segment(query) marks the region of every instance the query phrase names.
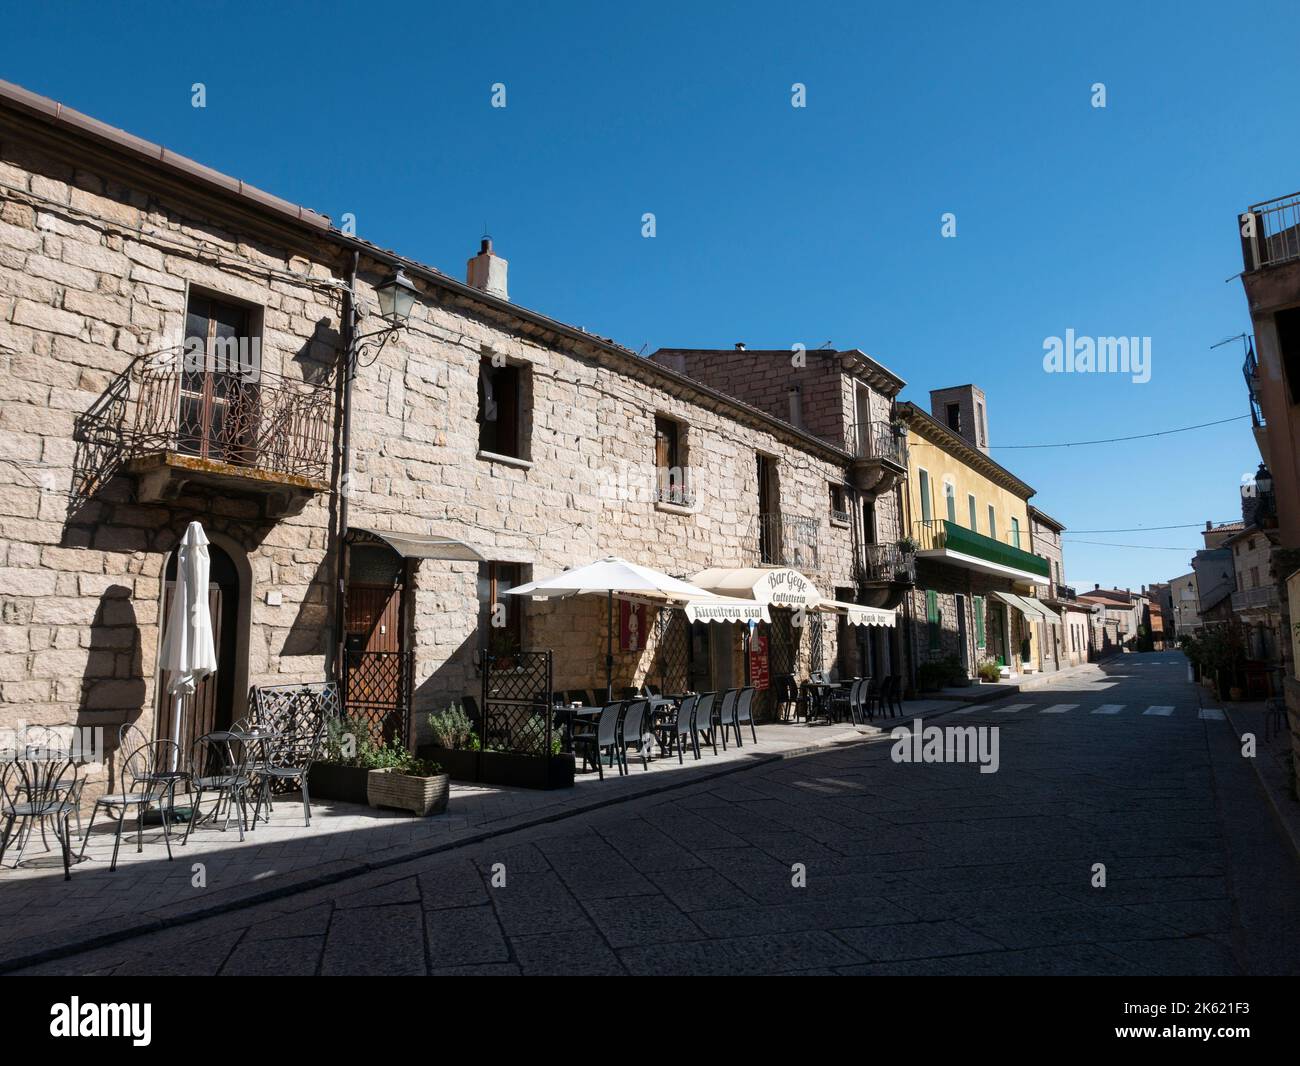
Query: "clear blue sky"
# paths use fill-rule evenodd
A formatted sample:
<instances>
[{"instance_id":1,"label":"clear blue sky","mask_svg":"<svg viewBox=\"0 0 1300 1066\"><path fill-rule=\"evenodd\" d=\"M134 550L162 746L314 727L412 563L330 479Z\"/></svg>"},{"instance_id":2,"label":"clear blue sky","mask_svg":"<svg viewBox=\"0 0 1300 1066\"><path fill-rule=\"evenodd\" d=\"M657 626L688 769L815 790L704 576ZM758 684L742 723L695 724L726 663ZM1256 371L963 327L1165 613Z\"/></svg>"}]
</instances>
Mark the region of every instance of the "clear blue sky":
<instances>
[{"instance_id":1,"label":"clear blue sky","mask_svg":"<svg viewBox=\"0 0 1300 1066\"><path fill-rule=\"evenodd\" d=\"M1300 65L1292 61L1300 14L1293 3L807 4L709 4L28 4L6 10L1 76L336 218L353 211L360 235L459 275L486 224L509 262L513 300L630 345L861 347L909 381L905 396L925 406L928 389L973 381L987 390L994 446L1130 435L1246 413L1239 344L1209 351L1210 344L1250 328L1240 284L1235 214L1251 203L1300 189ZM1239 515L1239 478L1259 463L1246 421L1162 439L1063 451L997 451L993 454L1040 491L1035 503L1077 531L1193 523ZM1133 586L1182 573L1200 537L1191 529L1067 537L1188 549L1184 552L1070 544L1067 580ZM1152 337L1152 379L1043 373L1043 339L1065 333ZM957 214L958 237L940 238L942 213ZM190 107L190 85L207 84L207 108ZM492 83L507 85L507 108L490 108ZM790 107L792 83L807 85L807 108ZM1089 106L1093 82L1106 84L1107 108ZM640 237L642 213L657 215L657 237Z\"/></svg>"}]
</instances>

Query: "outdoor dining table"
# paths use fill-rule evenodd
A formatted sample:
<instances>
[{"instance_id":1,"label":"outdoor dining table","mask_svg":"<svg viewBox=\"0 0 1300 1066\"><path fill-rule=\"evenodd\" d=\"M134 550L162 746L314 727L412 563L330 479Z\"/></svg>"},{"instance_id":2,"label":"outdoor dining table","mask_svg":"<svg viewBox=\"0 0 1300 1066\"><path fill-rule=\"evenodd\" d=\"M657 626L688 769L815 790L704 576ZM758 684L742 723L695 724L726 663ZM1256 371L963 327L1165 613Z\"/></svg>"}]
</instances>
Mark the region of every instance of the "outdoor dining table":
<instances>
[{"instance_id":1,"label":"outdoor dining table","mask_svg":"<svg viewBox=\"0 0 1300 1066\"><path fill-rule=\"evenodd\" d=\"M555 713L563 719L565 728L564 745L563 750L567 753L573 753L573 725L575 720L595 722L599 717L603 708L584 705L574 706L570 704L562 704L555 707Z\"/></svg>"}]
</instances>

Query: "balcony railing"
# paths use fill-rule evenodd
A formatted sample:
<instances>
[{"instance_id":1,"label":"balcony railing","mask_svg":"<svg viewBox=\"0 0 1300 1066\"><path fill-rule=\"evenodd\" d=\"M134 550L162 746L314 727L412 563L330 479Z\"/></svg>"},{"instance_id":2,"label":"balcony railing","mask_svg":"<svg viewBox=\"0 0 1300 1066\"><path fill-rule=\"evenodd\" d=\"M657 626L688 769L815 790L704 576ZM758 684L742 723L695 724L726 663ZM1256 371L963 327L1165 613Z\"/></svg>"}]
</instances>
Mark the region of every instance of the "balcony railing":
<instances>
[{"instance_id":1,"label":"balcony railing","mask_svg":"<svg viewBox=\"0 0 1300 1066\"><path fill-rule=\"evenodd\" d=\"M1017 545L986 536L947 520L923 520L916 523L916 538L920 551L945 550L975 557L987 562L1033 574L1045 579L1050 576L1050 567L1047 560L1026 551Z\"/></svg>"},{"instance_id":2,"label":"balcony railing","mask_svg":"<svg viewBox=\"0 0 1300 1066\"><path fill-rule=\"evenodd\" d=\"M333 390L328 383L312 383L263 372L253 375L184 371L171 366L141 366L131 389L136 398L134 423L124 435L131 456L170 453L198 458L216 464L320 481L327 479Z\"/></svg>"},{"instance_id":3,"label":"balcony railing","mask_svg":"<svg viewBox=\"0 0 1300 1066\"><path fill-rule=\"evenodd\" d=\"M1278 605L1278 595L1276 586L1260 586L1258 587L1234 591L1231 596L1231 606L1234 611L1273 607Z\"/></svg>"},{"instance_id":4,"label":"balcony railing","mask_svg":"<svg viewBox=\"0 0 1300 1066\"><path fill-rule=\"evenodd\" d=\"M771 513L758 515L755 520L755 529L753 559L763 565L816 568L818 564L819 532L820 523L817 519Z\"/></svg>"},{"instance_id":5,"label":"balcony railing","mask_svg":"<svg viewBox=\"0 0 1300 1066\"><path fill-rule=\"evenodd\" d=\"M690 486L690 479L686 470L680 467L662 468L656 469L656 481L654 489L655 502L685 507L693 507L696 502L696 494Z\"/></svg>"},{"instance_id":6,"label":"balcony railing","mask_svg":"<svg viewBox=\"0 0 1300 1066\"><path fill-rule=\"evenodd\" d=\"M915 583L916 576L915 563L915 553L894 543L864 545L862 561L855 566L855 578L858 582L873 583Z\"/></svg>"},{"instance_id":7,"label":"balcony railing","mask_svg":"<svg viewBox=\"0 0 1300 1066\"><path fill-rule=\"evenodd\" d=\"M856 459L886 459L904 468L907 464L907 453L906 434L897 433L891 423L882 420L853 424L848 428L846 446Z\"/></svg>"},{"instance_id":8,"label":"balcony railing","mask_svg":"<svg viewBox=\"0 0 1300 1066\"><path fill-rule=\"evenodd\" d=\"M1058 601L1073 601L1077 599L1075 590L1071 587L1053 583L1035 585L1034 595L1040 600L1045 601L1053 600Z\"/></svg>"},{"instance_id":9,"label":"balcony railing","mask_svg":"<svg viewBox=\"0 0 1300 1066\"><path fill-rule=\"evenodd\" d=\"M1288 196L1254 205L1246 213L1250 218L1238 218L1238 228L1246 230L1242 235L1246 266L1249 271L1300 259L1300 192Z\"/></svg>"}]
</instances>

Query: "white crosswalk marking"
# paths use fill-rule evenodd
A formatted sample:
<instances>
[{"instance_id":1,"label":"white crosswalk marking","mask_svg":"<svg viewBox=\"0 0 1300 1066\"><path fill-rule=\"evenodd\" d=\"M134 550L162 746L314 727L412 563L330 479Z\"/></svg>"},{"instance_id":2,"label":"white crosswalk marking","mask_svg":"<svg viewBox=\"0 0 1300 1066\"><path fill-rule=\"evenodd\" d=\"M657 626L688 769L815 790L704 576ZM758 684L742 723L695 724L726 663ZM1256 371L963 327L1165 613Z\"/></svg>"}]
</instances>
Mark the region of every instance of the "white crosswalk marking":
<instances>
[{"instance_id":1,"label":"white crosswalk marking","mask_svg":"<svg viewBox=\"0 0 1300 1066\"><path fill-rule=\"evenodd\" d=\"M1220 709L1214 708L1201 708L1199 714L1199 718L1205 720L1225 720L1224 712Z\"/></svg>"},{"instance_id":2,"label":"white crosswalk marking","mask_svg":"<svg viewBox=\"0 0 1300 1066\"><path fill-rule=\"evenodd\" d=\"M1048 714L1056 714L1065 713L1078 707L1078 704L1057 704L1042 709L1039 713Z\"/></svg>"},{"instance_id":3,"label":"white crosswalk marking","mask_svg":"<svg viewBox=\"0 0 1300 1066\"><path fill-rule=\"evenodd\" d=\"M1112 715L1117 714L1123 710L1124 705L1110 704L1104 704L1092 710L1092 714Z\"/></svg>"},{"instance_id":4,"label":"white crosswalk marking","mask_svg":"<svg viewBox=\"0 0 1300 1066\"><path fill-rule=\"evenodd\" d=\"M1001 707L992 708L994 713L1016 713L1031 706L1030 704L1021 703L1019 704L1012 704Z\"/></svg>"},{"instance_id":5,"label":"white crosswalk marking","mask_svg":"<svg viewBox=\"0 0 1300 1066\"><path fill-rule=\"evenodd\" d=\"M969 714L974 712L980 708L976 705L962 707L955 710L951 713L958 714Z\"/></svg>"},{"instance_id":6,"label":"white crosswalk marking","mask_svg":"<svg viewBox=\"0 0 1300 1066\"><path fill-rule=\"evenodd\" d=\"M1174 706L1158 705L1154 705L1149 707L1142 713L1148 716L1171 716L1174 710Z\"/></svg>"}]
</instances>

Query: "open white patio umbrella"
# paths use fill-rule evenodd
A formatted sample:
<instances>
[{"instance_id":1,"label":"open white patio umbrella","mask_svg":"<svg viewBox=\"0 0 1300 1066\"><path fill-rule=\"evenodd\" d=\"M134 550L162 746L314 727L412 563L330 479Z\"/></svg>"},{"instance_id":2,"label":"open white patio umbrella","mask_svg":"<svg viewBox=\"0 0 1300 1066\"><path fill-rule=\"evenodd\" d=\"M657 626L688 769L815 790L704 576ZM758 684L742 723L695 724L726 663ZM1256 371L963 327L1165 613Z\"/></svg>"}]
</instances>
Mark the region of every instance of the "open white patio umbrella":
<instances>
[{"instance_id":1,"label":"open white patio umbrella","mask_svg":"<svg viewBox=\"0 0 1300 1066\"><path fill-rule=\"evenodd\" d=\"M717 598L706 590L648 567L635 564L616 556L608 556L592 563L510 589L508 593L536 598L559 598L587 594L605 594L607 599L608 628L607 641L607 701L612 700L613 636L613 600L615 596L640 596L667 601L707 600Z\"/></svg>"},{"instance_id":2,"label":"open white patio umbrella","mask_svg":"<svg viewBox=\"0 0 1300 1066\"><path fill-rule=\"evenodd\" d=\"M217 664L208 596L210 561L207 538L200 523L194 521L189 524L178 550L176 576L160 667L168 673L168 693L173 699L173 738L179 748L182 736L181 716L184 698L194 694L199 682L217 670Z\"/></svg>"}]
</instances>

